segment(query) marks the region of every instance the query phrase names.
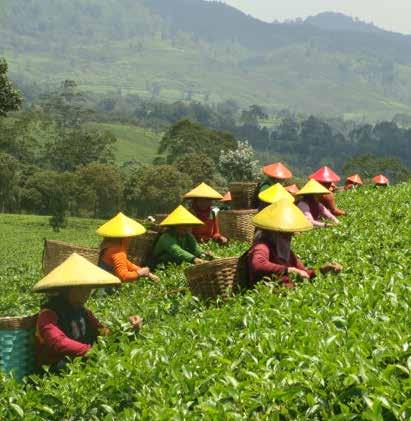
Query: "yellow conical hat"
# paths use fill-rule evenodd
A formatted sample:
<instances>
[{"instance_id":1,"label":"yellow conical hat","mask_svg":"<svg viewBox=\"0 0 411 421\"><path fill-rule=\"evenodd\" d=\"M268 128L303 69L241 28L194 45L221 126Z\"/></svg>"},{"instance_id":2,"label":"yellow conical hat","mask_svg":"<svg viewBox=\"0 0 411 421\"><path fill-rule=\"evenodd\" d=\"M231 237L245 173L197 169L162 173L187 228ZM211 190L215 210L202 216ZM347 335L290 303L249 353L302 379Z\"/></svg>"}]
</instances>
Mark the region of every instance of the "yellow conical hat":
<instances>
[{"instance_id":1,"label":"yellow conical hat","mask_svg":"<svg viewBox=\"0 0 411 421\"><path fill-rule=\"evenodd\" d=\"M253 217L253 224L258 228L271 231L286 232L292 233L297 232L307 231L313 228L312 224L308 220L304 215L301 210L287 199L281 199L281 200L268 206Z\"/></svg>"},{"instance_id":2,"label":"yellow conical hat","mask_svg":"<svg viewBox=\"0 0 411 421\"><path fill-rule=\"evenodd\" d=\"M302 196L301 195L324 194L328 194L331 192L330 191L320 184L320 183L313 179L310 179L303 188L296 193L296 195Z\"/></svg>"},{"instance_id":3,"label":"yellow conical hat","mask_svg":"<svg viewBox=\"0 0 411 421\"><path fill-rule=\"evenodd\" d=\"M116 285L120 285L121 281L115 276L93 264L83 257L75 253L73 253L70 257L57 267L41 280L33 287L33 291L38 292L42 292L60 288L85 286L93 288L103 287Z\"/></svg>"},{"instance_id":4,"label":"yellow conical hat","mask_svg":"<svg viewBox=\"0 0 411 421\"><path fill-rule=\"evenodd\" d=\"M97 234L104 237L117 238L123 238L137 236L146 233L146 228L136 221L126 216L120 212L119 214L97 229Z\"/></svg>"},{"instance_id":5,"label":"yellow conical hat","mask_svg":"<svg viewBox=\"0 0 411 421\"><path fill-rule=\"evenodd\" d=\"M294 198L280 183L278 183L261 192L258 197L261 201L272 204L282 199L284 199L288 200L292 203L293 203L295 199Z\"/></svg>"},{"instance_id":6,"label":"yellow conical hat","mask_svg":"<svg viewBox=\"0 0 411 421\"><path fill-rule=\"evenodd\" d=\"M207 184L203 182L195 188L189 192L184 195L184 198L187 199L199 198L212 199L220 200L224 197L223 196L211 187L207 185Z\"/></svg>"},{"instance_id":7,"label":"yellow conical hat","mask_svg":"<svg viewBox=\"0 0 411 421\"><path fill-rule=\"evenodd\" d=\"M187 210L184 206L180 205L161 222L159 226L166 226L187 225L203 225L203 222Z\"/></svg>"}]
</instances>

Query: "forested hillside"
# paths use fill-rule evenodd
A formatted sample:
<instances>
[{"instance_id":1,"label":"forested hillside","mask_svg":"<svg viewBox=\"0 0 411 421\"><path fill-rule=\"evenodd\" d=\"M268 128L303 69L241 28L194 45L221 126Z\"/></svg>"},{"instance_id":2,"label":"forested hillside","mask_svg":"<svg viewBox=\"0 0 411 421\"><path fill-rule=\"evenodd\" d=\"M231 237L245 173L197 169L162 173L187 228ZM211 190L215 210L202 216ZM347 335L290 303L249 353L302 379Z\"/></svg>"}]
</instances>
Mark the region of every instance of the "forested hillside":
<instances>
[{"instance_id":1,"label":"forested hillside","mask_svg":"<svg viewBox=\"0 0 411 421\"><path fill-rule=\"evenodd\" d=\"M361 117L387 119L398 113L411 113L411 37L384 31L341 15L327 14L294 23L264 23L222 3L197 0L75 0L66 3L50 0L4 0L1 10L0 39L0 56L5 56L9 63L11 76L22 85L29 86L35 83L53 85L67 79L77 80L84 90L95 93L137 94L143 97L172 101L195 99L210 104L233 98L242 106L260 104L272 109L289 108L295 111L341 115L357 119Z\"/></svg>"}]
</instances>

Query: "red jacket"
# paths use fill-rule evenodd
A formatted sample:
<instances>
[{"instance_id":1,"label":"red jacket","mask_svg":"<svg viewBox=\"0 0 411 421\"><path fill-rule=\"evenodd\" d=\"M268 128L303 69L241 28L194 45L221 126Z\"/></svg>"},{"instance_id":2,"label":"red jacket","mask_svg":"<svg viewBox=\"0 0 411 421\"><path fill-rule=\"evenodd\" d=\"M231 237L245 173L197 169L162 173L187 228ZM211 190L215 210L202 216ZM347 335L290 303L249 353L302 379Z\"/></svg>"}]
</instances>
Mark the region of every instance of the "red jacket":
<instances>
[{"instance_id":1,"label":"red jacket","mask_svg":"<svg viewBox=\"0 0 411 421\"><path fill-rule=\"evenodd\" d=\"M306 268L302 262L297 258L293 252L290 253L290 257L288 261L284 261L276 255L275 249L266 243L257 243L251 247L248 253L249 280L250 286L253 286L264 277L274 275L278 276L283 282L289 286L291 282L287 275L287 269L290 267L294 267L298 269L306 271L310 276L310 278L315 277L315 271Z\"/></svg>"},{"instance_id":2,"label":"red jacket","mask_svg":"<svg viewBox=\"0 0 411 421\"><path fill-rule=\"evenodd\" d=\"M72 357L77 357L85 355L91 348L92 344L86 344L73 339L66 335L59 324L58 316L54 311L47 309L43 309L39 314L36 326L35 344L36 354L36 359L38 366L47 365L51 365L62 360L67 356ZM88 326L93 336L97 337L99 329L104 326L100 323L89 310L85 310Z\"/></svg>"},{"instance_id":3,"label":"red jacket","mask_svg":"<svg viewBox=\"0 0 411 421\"><path fill-rule=\"evenodd\" d=\"M334 193L330 192L329 194L326 194L321 197L321 202L325 207L329 209L334 216L341 216L346 215L346 212L342 210L337 208L335 200Z\"/></svg>"},{"instance_id":4,"label":"red jacket","mask_svg":"<svg viewBox=\"0 0 411 421\"><path fill-rule=\"evenodd\" d=\"M198 242L206 242L212 240L218 241L222 237L219 226L218 216L210 217L211 213L211 208L205 211L201 211L197 209L192 209L192 213L199 219L204 223L204 225L198 226L193 226L192 232L194 236Z\"/></svg>"}]
</instances>

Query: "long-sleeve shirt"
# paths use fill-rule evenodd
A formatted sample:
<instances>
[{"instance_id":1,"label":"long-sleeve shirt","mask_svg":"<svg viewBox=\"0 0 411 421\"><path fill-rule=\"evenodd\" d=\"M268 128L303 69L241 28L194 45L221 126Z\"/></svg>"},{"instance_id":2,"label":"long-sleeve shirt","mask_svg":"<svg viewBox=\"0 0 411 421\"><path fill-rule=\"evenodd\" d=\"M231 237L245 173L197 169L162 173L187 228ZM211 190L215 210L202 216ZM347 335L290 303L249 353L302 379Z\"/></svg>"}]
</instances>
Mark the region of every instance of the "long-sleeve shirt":
<instances>
[{"instance_id":1,"label":"long-sleeve shirt","mask_svg":"<svg viewBox=\"0 0 411 421\"><path fill-rule=\"evenodd\" d=\"M113 246L107 248L103 251L102 260L103 264L102 267L107 270L107 269L120 279L123 282L133 282L139 277L138 272L141 268L128 260L127 255L127 251L121 246Z\"/></svg>"},{"instance_id":2,"label":"long-sleeve shirt","mask_svg":"<svg viewBox=\"0 0 411 421\"><path fill-rule=\"evenodd\" d=\"M79 357L84 355L91 349L91 345L72 339L64 333L59 324L58 315L53 310L45 309L39 313L36 326L36 358L39 366L46 365L51 365L62 360L67 356L72 357ZM88 328L92 330L96 337L99 329L104 326L94 317L91 311L85 310L88 324Z\"/></svg>"},{"instance_id":3,"label":"long-sleeve shirt","mask_svg":"<svg viewBox=\"0 0 411 421\"><path fill-rule=\"evenodd\" d=\"M276 275L286 283L290 282L287 276L289 266L291 267L306 271L312 279L315 275L315 271L306 268L303 264L292 251L287 262L277 256L275 249L266 243L259 243L252 246L248 253L248 262L250 285L253 285L266 276Z\"/></svg>"},{"instance_id":4,"label":"long-sleeve shirt","mask_svg":"<svg viewBox=\"0 0 411 421\"><path fill-rule=\"evenodd\" d=\"M321 203L335 216L342 216L346 214L344 210L339 209L336 205L334 193L330 192L331 193L322 196L321 199Z\"/></svg>"},{"instance_id":5,"label":"long-sleeve shirt","mask_svg":"<svg viewBox=\"0 0 411 421\"><path fill-rule=\"evenodd\" d=\"M184 262L193 262L196 257L200 258L203 253L195 238L192 234L179 235L175 230L171 229L161 235L154 247L153 254L157 263L173 263L180 264Z\"/></svg>"},{"instance_id":6,"label":"long-sleeve shirt","mask_svg":"<svg viewBox=\"0 0 411 421\"><path fill-rule=\"evenodd\" d=\"M192 213L205 224L193 227L192 232L197 241L202 242L206 242L212 239L212 240L219 241L222 237L219 226L218 215L212 216L211 213L211 208L205 211L201 211L193 209Z\"/></svg>"},{"instance_id":7,"label":"long-sleeve shirt","mask_svg":"<svg viewBox=\"0 0 411 421\"><path fill-rule=\"evenodd\" d=\"M325 223L319 220L314 219L314 218L311 212L309 204L304 201L300 201L297 206L298 206L301 211L303 212L307 219L311 222L314 227L324 227ZM322 204L318 202L319 217L323 217L327 219L331 220L335 223L339 222L337 218Z\"/></svg>"}]
</instances>

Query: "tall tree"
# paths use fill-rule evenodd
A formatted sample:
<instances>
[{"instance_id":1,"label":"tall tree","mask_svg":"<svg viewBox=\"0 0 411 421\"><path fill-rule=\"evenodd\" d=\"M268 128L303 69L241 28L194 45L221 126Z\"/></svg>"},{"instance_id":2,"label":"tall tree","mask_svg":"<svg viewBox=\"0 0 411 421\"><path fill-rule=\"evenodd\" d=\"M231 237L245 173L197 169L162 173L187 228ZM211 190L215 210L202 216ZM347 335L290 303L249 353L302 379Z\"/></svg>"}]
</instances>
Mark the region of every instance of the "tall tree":
<instances>
[{"instance_id":1,"label":"tall tree","mask_svg":"<svg viewBox=\"0 0 411 421\"><path fill-rule=\"evenodd\" d=\"M22 96L20 92L8 78L8 67L7 63L4 59L0 58L0 116L5 116L9 111L15 111L19 109L22 103Z\"/></svg>"}]
</instances>

